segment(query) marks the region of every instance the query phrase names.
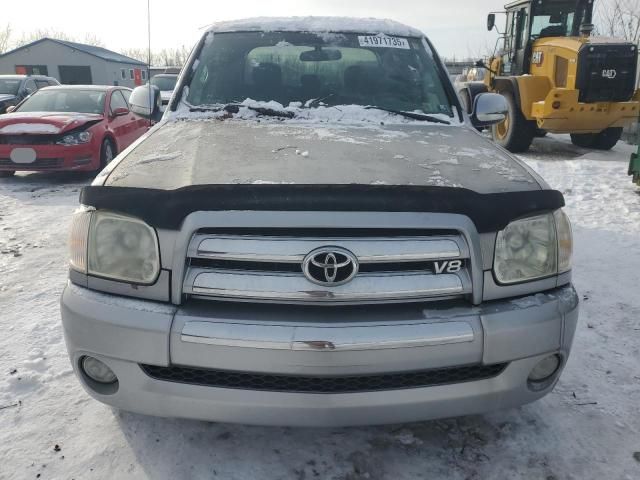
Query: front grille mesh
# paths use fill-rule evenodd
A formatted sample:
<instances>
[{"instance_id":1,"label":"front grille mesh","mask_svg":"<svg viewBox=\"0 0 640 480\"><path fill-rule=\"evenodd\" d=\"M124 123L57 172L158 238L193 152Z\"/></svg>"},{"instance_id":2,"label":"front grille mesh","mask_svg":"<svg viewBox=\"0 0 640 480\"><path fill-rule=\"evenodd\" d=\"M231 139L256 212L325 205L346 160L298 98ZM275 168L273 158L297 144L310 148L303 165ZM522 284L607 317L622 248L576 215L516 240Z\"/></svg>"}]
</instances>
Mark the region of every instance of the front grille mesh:
<instances>
[{"instance_id":1,"label":"front grille mesh","mask_svg":"<svg viewBox=\"0 0 640 480\"><path fill-rule=\"evenodd\" d=\"M507 367L506 363L491 365L475 365L434 369L420 371L372 375L330 376L332 377L279 375L225 371L174 366L164 367L148 365L141 365L142 370L151 377L158 380L221 388L298 393L353 393L417 388L474 381L495 377Z\"/></svg>"}]
</instances>

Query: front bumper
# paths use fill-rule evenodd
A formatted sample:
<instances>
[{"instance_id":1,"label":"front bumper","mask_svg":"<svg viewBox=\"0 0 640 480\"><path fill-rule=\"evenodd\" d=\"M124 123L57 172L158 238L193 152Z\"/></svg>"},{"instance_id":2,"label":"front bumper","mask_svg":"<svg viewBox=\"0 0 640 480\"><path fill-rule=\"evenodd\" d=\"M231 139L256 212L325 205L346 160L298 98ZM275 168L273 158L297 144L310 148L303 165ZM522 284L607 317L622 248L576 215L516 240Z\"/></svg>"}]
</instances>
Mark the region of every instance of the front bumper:
<instances>
[{"instance_id":1,"label":"front bumper","mask_svg":"<svg viewBox=\"0 0 640 480\"><path fill-rule=\"evenodd\" d=\"M632 99L626 102L614 102L582 103L578 101L579 90L563 89L558 89L552 89L544 100L532 103L531 117L537 121L538 128L554 133L598 133L610 127L623 127L636 121L640 113L640 90L636 91ZM553 108L555 102L559 102L559 108Z\"/></svg>"},{"instance_id":2,"label":"front bumper","mask_svg":"<svg viewBox=\"0 0 640 480\"><path fill-rule=\"evenodd\" d=\"M60 145L0 145L0 171L94 171L100 166L100 146L94 145L95 140L85 144L68 146ZM11 153L14 148L29 148L35 150L36 154L36 160L32 163L14 163L11 159Z\"/></svg>"},{"instance_id":3,"label":"front bumper","mask_svg":"<svg viewBox=\"0 0 640 480\"><path fill-rule=\"evenodd\" d=\"M480 308L439 307L399 305L373 309L369 312L356 308L292 308L236 306L213 302L187 307L117 297L69 285L62 297L62 317L67 346L75 372L90 396L121 409L152 415L263 425L330 426L395 423L481 413L528 403L542 397L552 389L560 372L541 388L530 388L527 378L532 368L548 354L558 353L566 364L578 317L578 297L571 286L515 301L488 302ZM224 388L152 379L139 365L180 366L282 375L333 376L389 374L473 364L490 365L509 363L501 373L490 378L425 387L343 393L307 393ZM79 369L80 359L89 354L105 362L119 378L115 392L96 388ZM318 349L318 342L281 341L288 335L315 338L321 331L334 347L330 350ZM388 343L372 341L380 331Z\"/></svg>"}]
</instances>

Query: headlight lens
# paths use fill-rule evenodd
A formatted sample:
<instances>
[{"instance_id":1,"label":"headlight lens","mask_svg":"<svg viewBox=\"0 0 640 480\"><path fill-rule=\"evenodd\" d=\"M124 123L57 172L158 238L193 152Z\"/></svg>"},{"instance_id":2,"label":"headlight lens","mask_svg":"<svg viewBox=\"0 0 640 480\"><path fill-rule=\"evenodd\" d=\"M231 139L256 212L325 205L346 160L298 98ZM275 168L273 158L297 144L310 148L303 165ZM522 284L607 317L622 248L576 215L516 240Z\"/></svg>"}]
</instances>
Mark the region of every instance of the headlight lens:
<instances>
[{"instance_id":1,"label":"headlight lens","mask_svg":"<svg viewBox=\"0 0 640 480\"><path fill-rule=\"evenodd\" d=\"M71 145L86 144L91 140L92 136L90 132L86 131L78 132L72 134L66 135L61 140L56 143L62 145Z\"/></svg>"},{"instance_id":2,"label":"headlight lens","mask_svg":"<svg viewBox=\"0 0 640 480\"><path fill-rule=\"evenodd\" d=\"M108 212L86 211L74 214L70 242L71 252L70 266L80 272L124 282L140 284L151 284L156 281L160 268L160 260L157 236L152 228L139 219Z\"/></svg>"},{"instance_id":3,"label":"headlight lens","mask_svg":"<svg viewBox=\"0 0 640 480\"><path fill-rule=\"evenodd\" d=\"M557 240L553 214L546 214L512 222L503 230L498 233L496 243L494 265L494 270L497 280L501 283L506 284L526 281L557 274Z\"/></svg>"}]
</instances>

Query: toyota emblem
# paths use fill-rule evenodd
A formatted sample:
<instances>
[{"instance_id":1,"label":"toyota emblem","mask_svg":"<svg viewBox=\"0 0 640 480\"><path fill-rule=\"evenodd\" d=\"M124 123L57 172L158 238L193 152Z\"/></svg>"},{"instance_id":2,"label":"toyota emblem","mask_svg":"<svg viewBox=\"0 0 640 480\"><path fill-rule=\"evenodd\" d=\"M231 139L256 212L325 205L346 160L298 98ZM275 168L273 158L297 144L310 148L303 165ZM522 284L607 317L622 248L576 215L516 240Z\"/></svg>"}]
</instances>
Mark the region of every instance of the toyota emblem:
<instances>
[{"instance_id":1,"label":"toyota emblem","mask_svg":"<svg viewBox=\"0 0 640 480\"><path fill-rule=\"evenodd\" d=\"M358 272L358 261L355 255L348 250L338 247L324 247L311 251L305 258L302 265L305 277L310 281L316 284L324 286L336 286L344 284L353 279Z\"/></svg>"}]
</instances>

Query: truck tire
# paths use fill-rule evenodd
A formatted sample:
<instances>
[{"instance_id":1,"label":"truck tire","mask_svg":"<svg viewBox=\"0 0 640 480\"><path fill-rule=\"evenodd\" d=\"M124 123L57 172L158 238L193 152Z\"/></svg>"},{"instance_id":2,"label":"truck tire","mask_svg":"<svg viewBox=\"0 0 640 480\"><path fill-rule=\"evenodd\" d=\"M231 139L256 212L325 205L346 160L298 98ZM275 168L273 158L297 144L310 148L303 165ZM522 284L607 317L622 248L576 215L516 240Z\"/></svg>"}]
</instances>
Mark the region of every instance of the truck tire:
<instances>
[{"instance_id":1,"label":"truck tire","mask_svg":"<svg viewBox=\"0 0 640 480\"><path fill-rule=\"evenodd\" d=\"M505 98L509 107L507 117L504 121L492 126L492 138L498 144L513 153L527 152L536 134L536 123L528 120L524 117L519 107L516 102L512 92L500 92Z\"/></svg>"},{"instance_id":2,"label":"truck tire","mask_svg":"<svg viewBox=\"0 0 640 480\"><path fill-rule=\"evenodd\" d=\"M620 139L623 131L622 127L612 127L606 129L601 132L594 134L571 134L571 139L573 144L580 147L602 150L609 150L615 146Z\"/></svg>"}]
</instances>

